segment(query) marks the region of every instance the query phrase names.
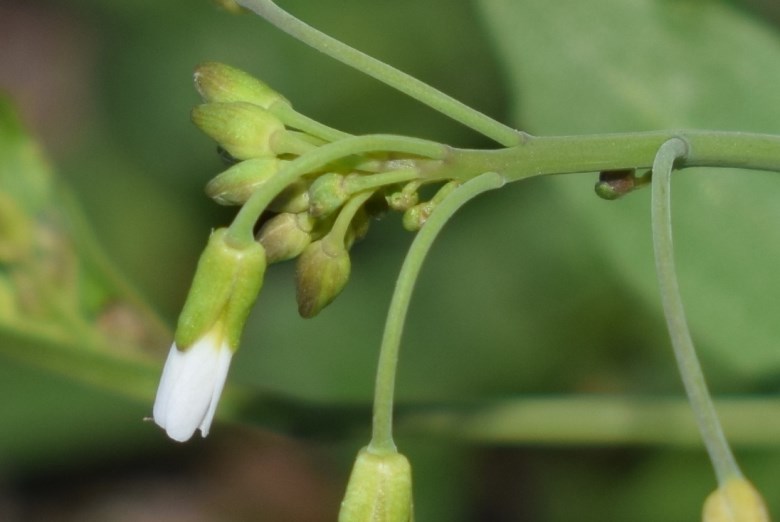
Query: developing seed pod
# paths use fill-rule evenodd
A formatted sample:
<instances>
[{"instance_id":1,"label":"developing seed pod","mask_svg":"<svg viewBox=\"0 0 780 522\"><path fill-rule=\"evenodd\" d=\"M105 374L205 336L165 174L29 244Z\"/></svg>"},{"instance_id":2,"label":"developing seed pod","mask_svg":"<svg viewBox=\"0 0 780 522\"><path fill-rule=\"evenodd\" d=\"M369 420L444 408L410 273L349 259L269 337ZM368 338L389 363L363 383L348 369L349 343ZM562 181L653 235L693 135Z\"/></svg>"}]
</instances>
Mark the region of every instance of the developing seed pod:
<instances>
[{"instance_id":1,"label":"developing seed pod","mask_svg":"<svg viewBox=\"0 0 780 522\"><path fill-rule=\"evenodd\" d=\"M321 217L329 215L340 207L349 199L350 195L344 188L344 184L345 176L337 173L326 173L321 175L314 180L309 188L309 212L312 217Z\"/></svg>"},{"instance_id":2,"label":"developing seed pod","mask_svg":"<svg viewBox=\"0 0 780 522\"><path fill-rule=\"evenodd\" d=\"M314 222L308 213L304 212L299 214L287 213L278 214L266 222L257 234L257 239L265 250L268 263L280 262L294 258L300 255L311 242L312 238L311 232Z\"/></svg>"},{"instance_id":3,"label":"developing seed pod","mask_svg":"<svg viewBox=\"0 0 780 522\"><path fill-rule=\"evenodd\" d=\"M263 184L277 173L284 162L275 158L256 158L237 163L212 179L206 186L206 194L220 204L225 205L243 205L259 186Z\"/></svg>"},{"instance_id":4,"label":"developing seed pod","mask_svg":"<svg viewBox=\"0 0 780 522\"><path fill-rule=\"evenodd\" d=\"M743 478L731 479L709 495L705 502L703 510L703 522L770 522L768 512L761 496L749 481Z\"/></svg>"},{"instance_id":5,"label":"developing seed pod","mask_svg":"<svg viewBox=\"0 0 780 522\"><path fill-rule=\"evenodd\" d=\"M272 139L276 133L280 133L286 131L283 123L260 106L245 102L219 103L215 102L198 105L192 109L192 121L206 134L216 141L233 157L240 160L255 158L272 157L276 155L272 145Z\"/></svg>"},{"instance_id":6,"label":"developing seed pod","mask_svg":"<svg viewBox=\"0 0 780 522\"><path fill-rule=\"evenodd\" d=\"M205 62L195 69L193 78L195 86L205 102L247 102L255 104L265 109L269 108L276 103L284 103L289 105L289 101L264 83L245 72L236 68L217 62Z\"/></svg>"},{"instance_id":7,"label":"developing seed pod","mask_svg":"<svg viewBox=\"0 0 780 522\"><path fill-rule=\"evenodd\" d=\"M408 459L400 453L379 454L373 453L364 447L358 454L349 480L344 500L342 501L338 522L411 522L413 518L411 469Z\"/></svg>"},{"instance_id":8,"label":"developing seed pod","mask_svg":"<svg viewBox=\"0 0 780 522\"><path fill-rule=\"evenodd\" d=\"M333 301L344 288L348 280L351 267L350 259L347 251L340 242L330 241L327 235L323 239L313 242L307 246L298 258L296 276L296 294L299 314L306 319L316 316L325 307Z\"/></svg>"}]
</instances>

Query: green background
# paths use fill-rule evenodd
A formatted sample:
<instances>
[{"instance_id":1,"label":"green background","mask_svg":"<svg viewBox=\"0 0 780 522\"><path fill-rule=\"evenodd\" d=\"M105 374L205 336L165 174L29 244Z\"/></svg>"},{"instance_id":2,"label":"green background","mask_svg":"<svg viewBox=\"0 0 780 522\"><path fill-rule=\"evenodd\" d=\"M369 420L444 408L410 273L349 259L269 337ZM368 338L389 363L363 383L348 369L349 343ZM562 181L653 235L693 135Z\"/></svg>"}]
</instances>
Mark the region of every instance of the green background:
<instances>
[{"instance_id":1,"label":"green background","mask_svg":"<svg viewBox=\"0 0 780 522\"><path fill-rule=\"evenodd\" d=\"M399 132L465 147L489 147L493 144L382 85L312 51L253 16L231 16L203 2L125 0L11 1L0 8L0 78L62 179L72 188L104 249L166 321L173 325L209 230L229 223L234 211L209 202L201 187L222 168L211 141L189 123L189 109L198 102L190 72L200 61L217 60L248 70L281 92L304 114L351 133ZM207 439L176 446L142 418L151 412L150 402L124 397L120 381L109 391L3 356L0 374L0 520L334 520L353 454L367 441L367 410L380 336L394 280L411 237L390 214L352 252L353 273L344 294L317 318L304 321L296 315L292 264L271 267L232 369L230 382L261 394L324 408L306 422L290 422L283 407L240 424L217 423ZM490 115L534 134L575 134L685 127L780 133L780 10L772 4L702 0L560 0L447 0L380 2L295 0L281 5L324 31L410 73ZM485 196L466 207L441 236L424 268L406 326L397 395L404 406L529 396L599 394L614 396L679 397L681 389L662 320L652 264L648 191L611 203L594 197L594 174L531 180ZM398 443L414 464L416 520L679 521L698 519L703 498L716 486L705 454L697 444L667 447L610 442L470 444L403 430ZM780 384L779 309L780 210L776 174L697 169L675 176L673 199L679 275L691 325L714 393L772 397ZM738 457L775 512L780 514L776 482L780 453L773 442L737 446ZM745 419L751 431L761 432L764 418ZM161 367L168 346L151 347ZM342 427L328 408L335 408L350 420Z\"/></svg>"}]
</instances>

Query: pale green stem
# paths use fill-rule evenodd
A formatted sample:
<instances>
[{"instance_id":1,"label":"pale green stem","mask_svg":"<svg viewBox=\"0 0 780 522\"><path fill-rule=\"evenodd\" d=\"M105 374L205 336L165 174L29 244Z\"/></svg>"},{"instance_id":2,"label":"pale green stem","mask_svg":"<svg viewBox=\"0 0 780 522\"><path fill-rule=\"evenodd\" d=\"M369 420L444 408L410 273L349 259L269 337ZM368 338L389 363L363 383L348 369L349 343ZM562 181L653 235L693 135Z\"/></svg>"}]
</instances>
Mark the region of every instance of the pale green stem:
<instances>
[{"instance_id":1,"label":"pale green stem","mask_svg":"<svg viewBox=\"0 0 780 522\"><path fill-rule=\"evenodd\" d=\"M434 211L424 226L416 236L405 259L398 278L389 309L380 351L375 389L372 438L368 448L373 452L380 453L395 452L392 430L394 393L396 372L402 332L413 289L423 262L436 237L450 217L465 203L482 193L503 186L504 180L495 173L485 173L469 181L452 192Z\"/></svg>"},{"instance_id":2,"label":"pale green stem","mask_svg":"<svg viewBox=\"0 0 780 522\"><path fill-rule=\"evenodd\" d=\"M336 160L353 155L379 151L397 152L437 159L445 158L451 149L446 146L431 141L392 135L369 135L346 138L320 147L290 162L257 190L241 208L230 227L226 238L231 244L240 247L254 241L253 228L259 217L268 205L282 190L301 176L318 169Z\"/></svg>"},{"instance_id":3,"label":"pale green stem","mask_svg":"<svg viewBox=\"0 0 780 522\"><path fill-rule=\"evenodd\" d=\"M697 357L686 319L675 270L671 222L670 177L675 161L686 156L688 149L686 142L678 138L673 138L662 145L658 150L652 169L652 219L653 241L656 268L664 312L674 351L687 395L692 407L699 430L714 467L719 484L723 485L726 481L742 476L725 436L709 393L703 372Z\"/></svg>"},{"instance_id":4,"label":"pale green stem","mask_svg":"<svg viewBox=\"0 0 780 522\"><path fill-rule=\"evenodd\" d=\"M514 146L522 142L528 136L477 111L419 80L357 50L323 33L294 17L276 5L270 0L236 0L240 5L255 12L280 29L317 50L398 90L505 146Z\"/></svg>"},{"instance_id":5,"label":"pale green stem","mask_svg":"<svg viewBox=\"0 0 780 522\"><path fill-rule=\"evenodd\" d=\"M331 229L322 241L333 241L337 243L337 248L343 248L344 244L344 239L350 224L359 209L371 196L374 192L367 191L355 195L347 202L339 213Z\"/></svg>"},{"instance_id":6,"label":"pale green stem","mask_svg":"<svg viewBox=\"0 0 780 522\"><path fill-rule=\"evenodd\" d=\"M269 108L269 112L278 117L286 126L300 130L306 133L329 142L345 138L351 135L325 125L294 110L291 106L286 103L279 103L273 105Z\"/></svg>"},{"instance_id":7,"label":"pale green stem","mask_svg":"<svg viewBox=\"0 0 780 522\"><path fill-rule=\"evenodd\" d=\"M408 168L368 175L349 176L345 181L345 188L348 192L353 193L361 192L365 190L375 189L384 186L407 182L418 178L420 174L417 169Z\"/></svg>"}]
</instances>

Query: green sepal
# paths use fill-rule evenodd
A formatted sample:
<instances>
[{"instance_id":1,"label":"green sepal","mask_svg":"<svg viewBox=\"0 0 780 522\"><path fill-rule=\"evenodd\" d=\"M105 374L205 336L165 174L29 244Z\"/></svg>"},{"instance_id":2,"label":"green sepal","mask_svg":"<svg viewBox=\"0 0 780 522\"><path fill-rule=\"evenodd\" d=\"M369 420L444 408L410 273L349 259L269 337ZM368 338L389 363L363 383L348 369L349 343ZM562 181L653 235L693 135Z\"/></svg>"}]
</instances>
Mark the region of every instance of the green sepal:
<instances>
[{"instance_id":1,"label":"green sepal","mask_svg":"<svg viewBox=\"0 0 780 522\"><path fill-rule=\"evenodd\" d=\"M243 248L234 248L226 242L227 229L222 228L213 232L200 258L192 284L178 321L175 339L178 349L185 349L193 344L211 329L219 320L223 321L231 347L236 349L241 329L260 289L265 268L265 254L262 246L255 242Z\"/></svg>"},{"instance_id":2,"label":"green sepal","mask_svg":"<svg viewBox=\"0 0 780 522\"><path fill-rule=\"evenodd\" d=\"M193 78L195 86L205 102L247 102L255 104L267 109L276 103L283 103L290 106L289 101L280 94L261 81L246 72L219 62L206 62L199 65L194 72Z\"/></svg>"},{"instance_id":3,"label":"green sepal","mask_svg":"<svg viewBox=\"0 0 780 522\"><path fill-rule=\"evenodd\" d=\"M299 313L303 318L310 318L316 315L336 298L346 285L350 274L351 264L348 252L343 245L331 240L327 235L324 239L313 242L306 247L298 259L296 275L296 295Z\"/></svg>"},{"instance_id":4,"label":"green sepal","mask_svg":"<svg viewBox=\"0 0 780 522\"><path fill-rule=\"evenodd\" d=\"M368 448L362 448L358 455L352 470L344 499L341 505L338 522L409 522L413 519L411 466L407 458L401 454L396 452L379 454L371 452Z\"/></svg>"},{"instance_id":5,"label":"green sepal","mask_svg":"<svg viewBox=\"0 0 780 522\"><path fill-rule=\"evenodd\" d=\"M284 124L280 120L258 105L246 102L213 102L195 106L192 111L192 120L202 131L220 144L232 157L241 160L276 156L273 146L272 140L275 134L285 132Z\"/></svg>"},{"instance_id":6,"label":"green sepal","mask_svg":"<svg viewBox=\"0 0 780 522\"><path fill-rule=\"evenodd\" d=\"M275 263L298 257L312 241L312 231L315 221L306 213L295 214L286 212L277 215L266 222L258 233L257 239L265 249L268 263Z\"/></svg>"},{"instance_id":7,"label":"green sepal","mask_svg":"<svg viewBox=\"0 0 780 522\"><path fill-rule=\"evenodd\" d=\"M209 181L205 188L206 194L220 204L225 205L243 205L256 190L276 174L285 162L271 157L245 160L235 164Z\"/></svg>"}]
</instances>

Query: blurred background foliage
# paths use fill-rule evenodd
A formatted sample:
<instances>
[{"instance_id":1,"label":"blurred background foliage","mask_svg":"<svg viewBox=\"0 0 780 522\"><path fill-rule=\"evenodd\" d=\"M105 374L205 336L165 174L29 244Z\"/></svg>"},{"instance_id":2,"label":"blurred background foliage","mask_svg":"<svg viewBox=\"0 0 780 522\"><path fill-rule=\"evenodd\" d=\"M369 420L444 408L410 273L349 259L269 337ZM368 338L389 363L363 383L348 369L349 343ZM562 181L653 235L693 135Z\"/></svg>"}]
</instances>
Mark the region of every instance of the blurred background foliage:
<instances>
[{"instance_id":1,"label":"blurred background foliage","mask_svg":"<svg viewBox=\"0 0 780 522\"><path fill-rule=\"evenodd\" d=\"M223 408L224 416L251 418L250 424L216 424L209 439L176 446L142 418L147 416L169 338L162 328L147 336L118 337L116 345L141 344L143 351L130 357L80 351L77 330L51 334L71 350L64 364L33 335L17 335L20 323L4 320L0 342L0 520L226 520L333 521L353 456L366 440L376 354L393 283L411 238L390 215L353 249L353 275L343 295L317 318L305 321L297 317L291 264L270 269L229 380L238 390L273 399L250 413ZM220 60L253 73L287 96L299 111L345 131L405 133L471 148L492 144L379 84L294 42L255 16L231 16L204 2L131 0L5 0L0 6L0 86L48 157L20 151L33 147L16 125L0 127L1 191L20 171L53 186L42 202L48 224L62 223L81 262L79 297L74 306L96 321L105 317L110 297L130 295L70 217L72 193L108 256L168 324L173 324L210 228L228 224L234 210L209 202L201 188L222 166L212 143L189 123L189 109L198 102L190 72L201 61ZM780 133L780 10L774 2L698 0L601 0L597 2L522 0L360 2L293 0L281 5L317 27L444 90L488 114L537 135L696 127ZM423 271L408 321L399 374L398 399L407 405L560 394L677 397L682 393L657 302L649 229L649 193L638 193L614 204L592 196L593 175L527 181L486 196L466 207L441 237ZM414 464L417 520L678 521L698 519L702 499L716 485L699 444L659 448L625 443L580 444L468 444L409 431L398 443ZM680 174L675 184L676 234L682 291L714 393L776 397L780 376L778 309L780 240L776 174L700 170ZM737 447L744 468L779 514L776 480L780 459L777 442ZM765 419L753 415L739 421L760 434ZM308 410L309 423L289 421Z\"/></svg>"}]
</instances>

